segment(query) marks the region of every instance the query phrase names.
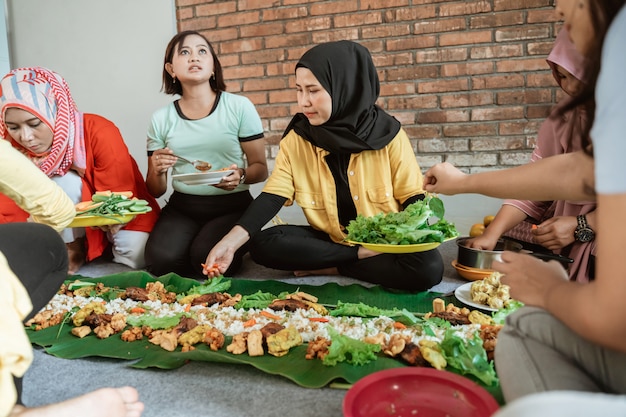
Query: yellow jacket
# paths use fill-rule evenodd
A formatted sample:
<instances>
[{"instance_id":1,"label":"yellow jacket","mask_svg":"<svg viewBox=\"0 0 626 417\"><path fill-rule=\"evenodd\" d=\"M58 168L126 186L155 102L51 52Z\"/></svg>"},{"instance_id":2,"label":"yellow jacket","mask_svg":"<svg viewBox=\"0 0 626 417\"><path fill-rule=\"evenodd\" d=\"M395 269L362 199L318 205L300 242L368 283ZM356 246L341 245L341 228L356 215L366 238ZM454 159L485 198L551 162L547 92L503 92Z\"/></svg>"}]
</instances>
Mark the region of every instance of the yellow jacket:
<instances>
[{"instance_id":1,"label":"yellow jacket","mask_svg":"<svg viewBox=\"0 0 626 417\"><path fill-rule=\"evenodd\" d=\"M65 228L73 219L76 213L73 202L62 189L53 181L48 178L36 165L17 150L6 140L0 139L0 192L6 195L25 211L29 213L35 222L44 223L59 231Z\"/></svg>"},{"instance_id":2,"label":"yellow jacket","mask_svg":"<svg viewBox=\"0 0 626 417\"><path fill-rule=\"evenodd\" d=\"M0 343L0 399L0 416L8 416L16 402L16 393L13 376L19 377L23 376L33 360L32 347L24 329L22 321L32 309L31 301L23 285L10 269L4 256L0 251L0 334L2 334L2 343Z\"/></svg>"},{"instance_id":3,"label":"yellow jacket","mask_svg":"<svg viewBox=\"0 0 626 417\"><path fill-rule=\"evenodd\" d=\"M334 178L324 158L329 152L313 145L298 135L292 130L282 139L273 171L262 191L288 198L286 205L292 205L294 200L301 208L308 222L314 228L325 232L336 242L342 242L346 236L339 221ZM402 203L410 197L423 192L423 178L409 139L402 128L394 139L383 149L352 154L348 166L348 179L352 197L358 214L368 217L381 213L397 212L402 210Z\"/></svg>"}]
</instances>

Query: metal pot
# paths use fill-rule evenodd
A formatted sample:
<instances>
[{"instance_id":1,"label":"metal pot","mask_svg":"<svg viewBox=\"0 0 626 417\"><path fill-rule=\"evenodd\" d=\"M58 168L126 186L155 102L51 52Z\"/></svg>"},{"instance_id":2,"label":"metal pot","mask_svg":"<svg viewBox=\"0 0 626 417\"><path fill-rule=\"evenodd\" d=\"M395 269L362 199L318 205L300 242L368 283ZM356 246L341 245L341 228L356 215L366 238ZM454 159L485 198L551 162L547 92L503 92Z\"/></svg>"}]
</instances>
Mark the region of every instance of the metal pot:
<instances>
[{"instance_id":1,"label":"metal pot","mask_svg":"<svg viewBox=\"0 0 626 417\"><path fill-rule=\"evenodd\" d=\"M492 261L501 261L501 256L504 251L524 252L543 260L556 260L566 266L573 261L573 259L555 254L540 253L523 250L522 244L509 239L499 239L494 250L486 250L471 248L467 246L467 242L471 237L459 237L457 241L458 250L457 263L464 266L481 269L492 269Z\"/></svg>"}]
</instances>

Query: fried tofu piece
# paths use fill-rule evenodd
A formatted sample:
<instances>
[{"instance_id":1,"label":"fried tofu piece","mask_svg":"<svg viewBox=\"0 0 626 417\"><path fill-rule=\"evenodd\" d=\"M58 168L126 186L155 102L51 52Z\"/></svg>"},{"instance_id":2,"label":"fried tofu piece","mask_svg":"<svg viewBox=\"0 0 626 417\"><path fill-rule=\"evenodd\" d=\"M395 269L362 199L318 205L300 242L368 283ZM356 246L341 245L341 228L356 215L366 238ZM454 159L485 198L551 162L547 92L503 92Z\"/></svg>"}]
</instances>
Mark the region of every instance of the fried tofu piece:
<instances>
[{"instance_id":1,"label":"fried tofu piece","mask_svg":"<svg viewBox=\"0 0 626 417\"><path fill-rule=\"evenodd\" d=\"M259 330L254 330L249 333L247 339L247 348L249 356L264 356L263 341L263 333Z\"/></svg>"},{"instance_id":2,"label":"fried tofu piece","mask_svg":"<svg viewBox=\"0 0 626 417\"><path fill-rule=\"evenodd\" d=\"M435 298L432 303L433 308L433 312L438 313L444 312L445 310L445 302L443 299L439 298Z\"/></svg>"},{"instance_id":3,"label":"fried tofu piece","mask_svg":"<svg viewBox=\"0 0 626 417\"><path fill-rule=\"evenodd\" d=\"M152 331L152 337L148 340L152 343L159 346L164 349L168 351L174 351L178 345L178 340L176 332L169 332L162 330Z\"/></svg>"},{"instance_id":4,"label":"fried tofu piece","mask_svg":"<svg viewBox=\"0 0 626 417\"><path fill-rule=\"evenodd\" d=\"M78 327L73 327L71 331L72 335L82 338L90 334L92 329L88 326L80 326Z\"/></svg>"}]
</instances>

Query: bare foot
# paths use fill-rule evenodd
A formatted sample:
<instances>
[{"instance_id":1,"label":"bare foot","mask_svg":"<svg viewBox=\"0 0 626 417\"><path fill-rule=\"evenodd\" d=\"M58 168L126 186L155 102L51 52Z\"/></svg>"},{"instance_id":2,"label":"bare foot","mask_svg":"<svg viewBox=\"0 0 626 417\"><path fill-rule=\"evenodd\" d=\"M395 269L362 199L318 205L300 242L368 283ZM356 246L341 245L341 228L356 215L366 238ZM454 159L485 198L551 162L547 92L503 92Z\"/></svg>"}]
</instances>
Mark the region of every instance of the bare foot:
<instances>
[{"instance_id":1,"label":"bare foot","mask_svg":"<svg viewBox=\"0 0 626 417\"><path fill-rule=\"evenodd\" d=\"M294 275L298 277L301 277L315 275L338 275L339 273L337 268L335 267L330 267L332 268L327 268L315 270L303 271L294 271Z\"/></svg>"},{"instance_id":2,"label":"bare foot","mask_svg":"<svg viewBox=\"0 0 626 417\"><path fill-rule=\"evenodd\" d=\"M144 409L144 404L140 402L137 390L132 387L127 386L118 388L103 388L62 402L34 408L28 408L21 406L15 406L9 417L124 417L140 417Z\"/></svg>"},{"instance_id":3,"label":"bare foot","mask_svg":"<svg viewBox=\"0 0 626 417\"><path fill-rule=\"evenodd\" d=\"M84 238L78 238L72 242L66 244L68 255L69 261L68 274L72 275L78 272L85 262L86 258L84 242Z\"/></svg>"}]
</instances>

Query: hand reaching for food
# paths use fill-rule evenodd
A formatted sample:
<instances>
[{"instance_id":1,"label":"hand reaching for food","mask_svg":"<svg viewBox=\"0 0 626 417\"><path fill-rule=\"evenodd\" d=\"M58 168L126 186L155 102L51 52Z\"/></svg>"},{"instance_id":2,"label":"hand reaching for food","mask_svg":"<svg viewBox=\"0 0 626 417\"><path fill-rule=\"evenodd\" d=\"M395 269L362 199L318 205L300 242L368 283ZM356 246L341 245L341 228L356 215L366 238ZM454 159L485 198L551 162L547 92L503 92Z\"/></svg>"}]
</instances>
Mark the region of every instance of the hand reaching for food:
<instances>
[{"instance_id":1,"label":"hand reaching for food","mask_svg":"<svg viewBox=\"0 0 626 417\"><path fill-rule=\"evenodd\" d=\"M447 195L452 195L464 192L463 188L460 186L462 179L467 176L461 171L448 162L444 162L435 165L428 170L424 175L424 189L429 192Z\"/></svg>"}]
</instances>

